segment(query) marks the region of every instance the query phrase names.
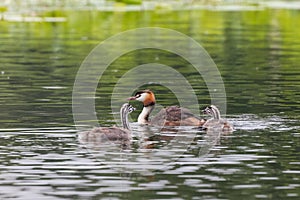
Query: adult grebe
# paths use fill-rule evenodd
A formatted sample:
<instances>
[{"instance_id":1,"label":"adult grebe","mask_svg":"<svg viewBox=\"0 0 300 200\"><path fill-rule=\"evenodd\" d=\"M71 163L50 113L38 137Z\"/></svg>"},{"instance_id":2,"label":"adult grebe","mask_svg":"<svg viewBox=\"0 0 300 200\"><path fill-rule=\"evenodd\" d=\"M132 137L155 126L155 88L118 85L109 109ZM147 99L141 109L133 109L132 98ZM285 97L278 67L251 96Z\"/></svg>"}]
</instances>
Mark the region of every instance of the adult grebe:
<instances>
[{"instance_id":1,"label":"adult grebe","mask_svg":"<svg viewBox=\"0 0 300 200\"><path fill-rule=\"evenodd\" d=\"M150 124L162 126L200 126L204 124L206 121L197 117L190 111L188 109L177 106L171 106L161 109L161 111L155 116L150 121L149 118L150 113L152 112L155 106L156 101L154 93L150 90L143 90L136 93L135 96L128 98L128 100L135 100L140 101L142 102L144 107L142 111L138 117L138 123L141 124Z\"/></svg>"},{"instance_id":2,"label":"adult grebe","mask_svg":"<svg viewBox=\"0 0 300 200\"><path fill-rule=\"evenodd\" d=\"M213 117L212 118L206 121L202 127L202 128L206 130L209 129L213 129L220 130L226 132L232 132L233 130L233 129L232 125L228 123L225 119L222 119L220 113L218 109L215 105L211 105L207 107L203 110L204 113L209 115Z\"/></svg>"},{"instance_id":3,"label":"adult grebe","mask_svg":"<svg viewBox=\"0 0 300 200\"><path fill-rule=\"evenodd\" d=\"M129 141L131 138L131 134L128 119L128 114L134 111L136 109L128 103L124 103L126 104L123 104L120 110L120 115L122 124L122 128L116 127L100 127L94 128L91 130L80 133L79 134L79 140L84 141L95 141L99 142L112 141Z\"/></svg>"}]
</instances>

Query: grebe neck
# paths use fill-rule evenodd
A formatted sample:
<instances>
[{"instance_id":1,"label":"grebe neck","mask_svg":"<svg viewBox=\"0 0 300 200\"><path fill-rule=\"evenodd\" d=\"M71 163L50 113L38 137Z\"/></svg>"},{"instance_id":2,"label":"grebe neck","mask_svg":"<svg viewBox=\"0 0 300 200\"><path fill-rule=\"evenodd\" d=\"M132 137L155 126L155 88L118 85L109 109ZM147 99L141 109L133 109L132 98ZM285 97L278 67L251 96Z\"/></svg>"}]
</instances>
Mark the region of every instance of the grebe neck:
<instances>
[{"instance_id":1,"label":"grebe neck","mask_svg":"<svg viewBox=\"0 0 300 200\"><path fill-rule=\"evenodd\" d=\"M152 105L144 106L142 111L138 117L138 123L141 124L148 124L150 123L149 118L150 114L154 108L155 106L155 104Z\"/></svg>"},{"instance_id":2,"label":"grebe neck","mask_svg":"<svg viewBox=\"0 0 300 200\"><path fill-rule=\"evenodd\" d=\"M130 129L128 118L128 114L129 114L127 110L125 109L121 109L120 111L120 115L123 129L124 128L125 129L131 130Z\"/></svg>"},{"instance_id":3,"label":"grebe neck","mask_svg":"<svg viewBox=\"0 0 300 200\"><path fill-rule=\"evenodd\" d=\"M220 120L221 117L220 114L219 110L217 108L213 108L212 110L213 118L219 120Z\"/></svg>"}]
</instances>

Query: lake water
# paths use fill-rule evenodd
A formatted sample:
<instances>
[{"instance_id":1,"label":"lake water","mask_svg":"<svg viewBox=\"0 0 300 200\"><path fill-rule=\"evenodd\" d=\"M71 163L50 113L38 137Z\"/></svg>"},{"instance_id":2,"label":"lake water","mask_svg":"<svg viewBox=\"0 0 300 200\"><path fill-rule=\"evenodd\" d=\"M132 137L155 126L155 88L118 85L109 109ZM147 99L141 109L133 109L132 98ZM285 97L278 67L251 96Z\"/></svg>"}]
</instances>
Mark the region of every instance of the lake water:
<instances>
[{"instance_id":1,"label":"lake water","mask_svg":"<svg viewBox=\"0 0 300 200\"><path fill-rule=\"evenodd\" d=\"M0 82L1 86L0 99L0 131L0 199L298 199L300 194L300 124L299 120L300 104L300 11L292 9L269 9L247 11L213 10L121 12L75 11L47 13L66 19L61 22L24 22L0 21ZM72 111L72 90L77 71L83 61L94 47L109 37L126 30L140 27L162 27L176 30L190 36L204 47L213 59L221 73L225 86L227 98L227 118L237 129L230 135L213 136L189 127L181 127L177 129L161 130L156 127L141 127L135 123L131 123L134 139L127 149L121 149L116 145L86 144L78 141ZM197 95L200 106L204 106L210 103L210 97L205 84L187 61L171 53L153 49L147 49L128 53L115 60L101 78L102 85L97 88L95 103L99 125L110 126L116 123L110 105L112 91L119 78L134 66L147 63L160 62L177 70L188 79ZM155 84L148 84L140 88L150 88L157 92L158 103L162 106L177 104L177 100L168 88ZM132 102L139 110L131 114L131 118L135 121L141 108L140 103Z\"/></svg>"}]
</instances>

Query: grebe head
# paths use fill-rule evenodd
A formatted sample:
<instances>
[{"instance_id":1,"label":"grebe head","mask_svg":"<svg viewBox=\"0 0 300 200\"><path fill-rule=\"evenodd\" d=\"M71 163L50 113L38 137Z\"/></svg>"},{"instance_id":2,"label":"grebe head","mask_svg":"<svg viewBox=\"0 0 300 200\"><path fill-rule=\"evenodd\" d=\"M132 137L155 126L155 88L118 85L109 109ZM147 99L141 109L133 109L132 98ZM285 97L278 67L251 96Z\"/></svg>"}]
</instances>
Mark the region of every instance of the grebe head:
<instances>
[{"instance_id":1,"label":"grebe head","mask_svg":"<svg viewBox=\"0 0 300 200\"><path fill-rule=\"evenodd\" d=\"M131 105L127 103L124 103L121 108L121 112L124 113L124 112L129 114L130 113L136 110L136 108Z\"/></svg>"},{"instance_id":2,"label":"grebe head","mask_svg":"<svg viewBox=\"0 0 300 200\"><path fill-rule=\"evenodd\" d=\"M218 109L215 105L211 105L207 107L203 110L203 113L211 116L215 119L220 119L220 113Z\"/></svg>"},{"instance_id":3,"label":"grebe head","mask_svg":"<svg viewBox=\"0 0 300 200\"><path fill-rule=\"evenodd\" d=\"M128 98L128 100L135 100L143 102L143 104L145 107L155 105L156 102L154 93L150 90L144 90L136 92L135 96Z\"/></svg>"}]
</instances>

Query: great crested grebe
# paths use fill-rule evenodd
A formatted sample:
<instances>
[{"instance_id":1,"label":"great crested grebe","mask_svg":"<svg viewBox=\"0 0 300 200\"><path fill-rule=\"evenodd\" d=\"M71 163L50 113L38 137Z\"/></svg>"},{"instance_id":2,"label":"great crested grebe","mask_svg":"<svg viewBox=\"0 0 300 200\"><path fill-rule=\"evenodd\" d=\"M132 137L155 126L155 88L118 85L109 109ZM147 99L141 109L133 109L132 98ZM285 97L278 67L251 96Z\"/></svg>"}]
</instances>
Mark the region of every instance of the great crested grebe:
<instances>
[{"instance_id":1,"label":"great crested grebe","mask_svg":"<svg viewBox=\"0 0 300 200\"><path fill-rule=\"evenodd\" d=\"M233 130L233 129L232 125L227 122L226 120L221 118L220 112L216 106L215 105L211 105L207 107L203 110L204 113L209 115L213 117L212 118L206 121L202 127L202 128L206 130L213 129L219 130L227 132L232 132Z\"/></svg>"},{"instance_id":2,"label":"great crested grebe","mask_svg":"<svg viewBox=\"0 0 300 200\"><path fill-rule=\"evenodd\" d=\"M122 128L116 127L101 127L93 128L92 130L83 132L79 134L79 139L82 141L96 141L100 142L111 141L129 141L131 138L131 134L128 119L128 114L134 111L136 109L128 103L124 103L126 104L123 104L120 110L120 115L122 124Z\"/></svg>"},{"instance_id":3,"label":"great crested grebe","mask_svg":"<svg viewBox=\"0 0 300 200\"><path fill-rule=\"evenodd\" d=\"M142 111L138 117L138 123L141 124L149 124L163 126L202 126L205 122L206 121L197 117L190 111L188 109L177 106L171 106L161 109L161 111L155 116L150 121L149 118L150 113L152 112L155 106L156 101L154 93L150 90L143 90L136 93L135 96L128 98L128 100L135 100L140 101L142 102L144 107Z\"/></svg>"}]
</instances>

